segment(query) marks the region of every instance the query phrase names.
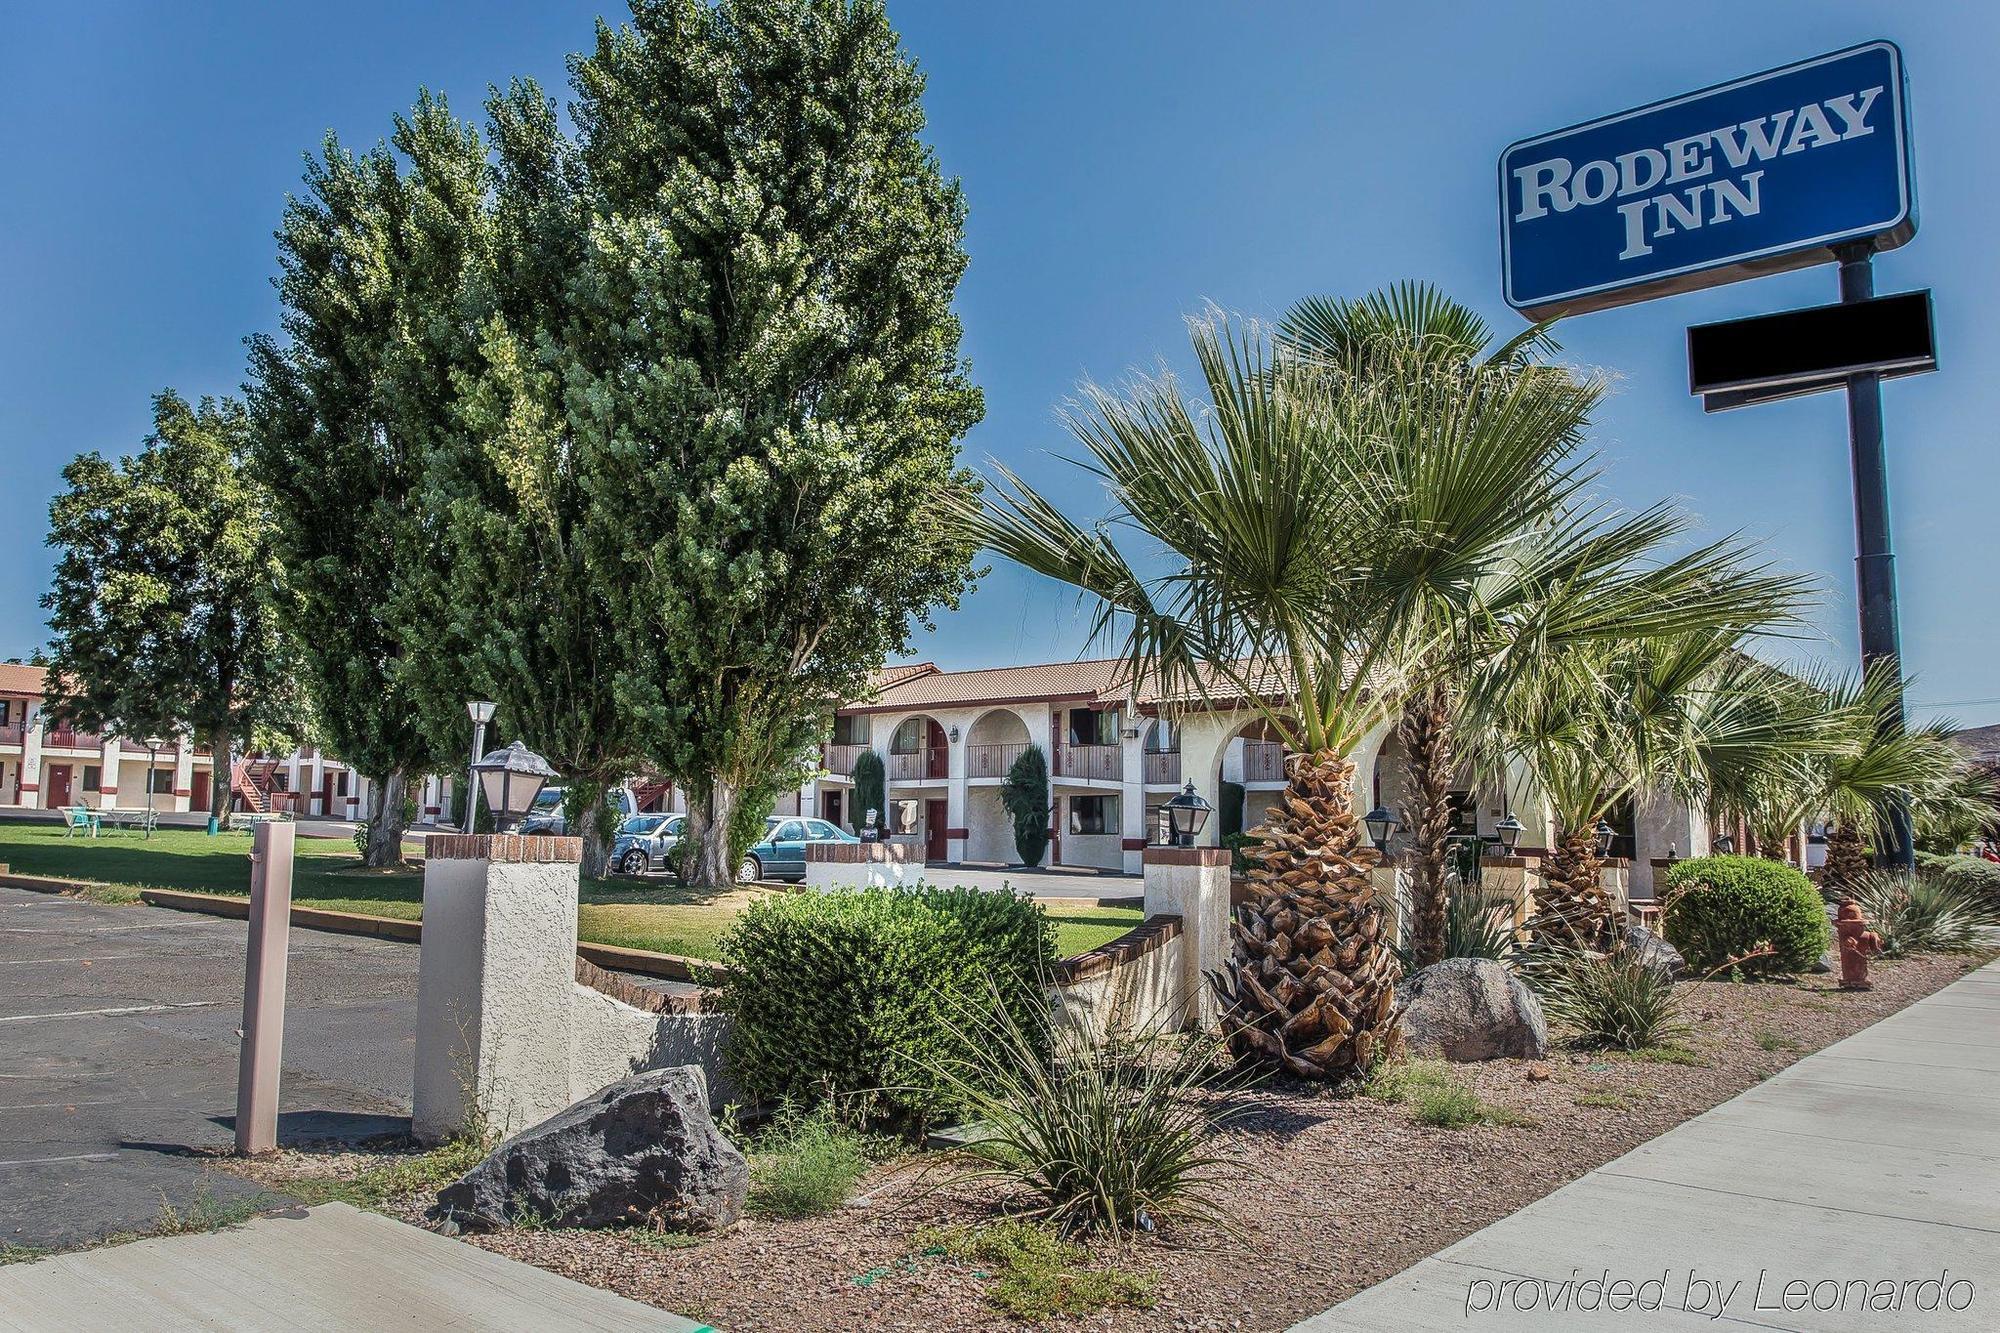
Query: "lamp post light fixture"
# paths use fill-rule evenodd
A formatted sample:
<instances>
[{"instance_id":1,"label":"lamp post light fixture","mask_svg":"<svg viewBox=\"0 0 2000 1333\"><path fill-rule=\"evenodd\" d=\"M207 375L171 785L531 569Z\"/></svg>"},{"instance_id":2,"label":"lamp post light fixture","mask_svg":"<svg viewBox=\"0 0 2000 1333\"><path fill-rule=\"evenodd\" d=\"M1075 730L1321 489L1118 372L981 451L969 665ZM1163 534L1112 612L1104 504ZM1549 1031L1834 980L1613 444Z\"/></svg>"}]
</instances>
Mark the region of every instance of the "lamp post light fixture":
<instances>
[{"instance_id":1,"label":"lamp post light fixture","mask_svg":"<svg viewBox=\"0 0 2000 1333\"><path fill-rule=\"evenodd\" d=\"M1525 827L1510 810L1494 827L1504 854L1513 855Z\"/></svg>"},{"instance_id":2,"label":"lamp post light fixture","mask_svg":"<svg viewBox=\"0 0 2000 1333\"><path fill-rule=\"evenodd\" d=\"M1379 804L1364 816L1364 823L1375 848L1379 850L1386 850L1390 839L1400 825L1400 821L1392 811Z\"/></svg>"},{"instance_id":3,"label":"lamp post light fixture","mask_svg":"<svg viewBox=\"0 0 2000 1333\"><path fill-rule=\"evenodd\" d=\"M466 805L462 831L469 834L474 832L479 791L477 769L484 746L486 729L496 712L496 704L488 701L469 701L466 707L474 727L474 732L466 795Z\"/></svg>"},{"instance_id":4,"label":"lamp post light fixture","mask_svg":"<svg viewBox=\"0 0 2000 1333\"><path fill-rule=\"evenodd\" d=\"M496 830L505 831L517 827L555 771L547 761L517 740L506 747L487 754L472 766L472 774L493 816Z\"/></svg>"},{"instance_id":5,"label":"lamp post light fixture","mask_svg":"<svg viewBox=\"0 0 2000 1333\"><path fill-rule=\"evenodd\" d=\"M1181 792L1165 803L1173 845L1179 847L1193 847L1195 839L1202 831L1213 808L1204 798L1197 794L1193 782L1188 781Z\"/></svg>"},{"instance_id":6,"label":"lamp post light fixture","mask_svg":"<svg viewBox=\"0 0 2000 1333\"><path fill-rule=\"evenodd\" d=\"M154 819L154 798L155 774L158 750L165 744L164 739L156 736L147 736L141 743L146 746L149 754L148 776L146 783L147 805L147 817L145 823L144 838L149 840L153 831Z\"/></svg>"},{"instance_id":7,"label":"lamp post light fixture","mask_svg":"<svg viewBox=\"0 0 2000 1333\"><path fill-rule=\"evenodd\" d=\"M1606 820L1600 819L1593 830L1597 855L1601 857L1607 856L1616 835L1615 830Z\"/></svg>"}]
</instances>

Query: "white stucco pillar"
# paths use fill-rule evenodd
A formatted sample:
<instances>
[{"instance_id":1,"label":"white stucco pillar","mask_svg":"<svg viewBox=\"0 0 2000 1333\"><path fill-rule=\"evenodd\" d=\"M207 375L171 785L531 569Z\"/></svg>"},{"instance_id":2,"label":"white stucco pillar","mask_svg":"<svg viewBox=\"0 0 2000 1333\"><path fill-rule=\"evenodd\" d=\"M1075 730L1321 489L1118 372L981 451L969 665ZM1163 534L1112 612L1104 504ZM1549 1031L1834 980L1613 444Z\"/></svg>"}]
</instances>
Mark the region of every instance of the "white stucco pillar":
<instances>
[{"instance_id":1,"label":"white stucco pillar","mask_svg":"<svg viewBox=\"0 0 2000 1333\"><path fill-rule=\"evenodd\" d=\"M320 814L326 816L332 816L337 813L324 807L325 771L324 753L315 747L310 773L311 786L313 795L307 803L307 812Z\"/></svg>"},{"instance_id":2,"label":"white stucco pillar","mask_svg":"<svg viewBox=\"0 0 2000 1333\"><path fill-rule=\"evenodd\" d=\"M1144 852L1144 916L1174 915L1181 919L1183 932L1178 1000L1188 1025L1209 1028L1217 1022L1219 1010L1207 974L1224 970L1230 958L1230 852L1218 847L1153 847Z\"/></svg>"},{"instance_id":3,"label":"white stucco pillar","mask_svg":"<svg viewBox=\"0 0 2000 1333\"><path fill-rule=\"evenodd\" d=\"M20 762L19 803L27 807L41 807L46 803L41 790L42 744L43 740L41 710L38 705L29 705L23 732L23 750Z\"/></svg>"},{"instance_id":4,"label":"white stucco pillar","mask_svg":"<svg viewBox=\"0 0 2000 1333\"><path fill-rule=\"evenodd\" d=\"M969 717L963 724L953 723L947 727L947 805L946 854L949 863L958 864L965 860L969 833L968 755L970 742L971 723Z\"/></svg>"},{"instance_id":5,"label":"white stucco pillar","mask_svg":"<svg viewBox=\"0 0 2000 1333\"><path fill-rule=\"evenodd\" d=\"M496 1133L509 1134L539 1123L571 1103L571 1039L581 839L544 836L437 834L428 841L425 871L412 1130L421 1142L436 1143L464 1129L475 1105Z\"/></svg>"},{"instance_id":6,"label":"white stucco pillar","mask_svg":"<svg viewBox=\"0 0 2000 1333\"><path fill-rule=\"evenodd\" d=\"M188 736L175 737L173 792L168 808L178 812L186 812L191 808L193 764L192 743Z\"/></svg>"},{"instance_id":7,"label":"white stucco pillar","mask_svg":"<svg viewBox=\"0 0 2000 1333\"><path fill-rule=\"evenodd\" d=\"M1709 821L1704 808L1687 805L1669 792L1658 790L1646 794L1634 804L1634 830L1635 852L1630 868L1630 896L1643 900L1656 897L1654 862L1709 854Z\"/></svg>"},{"instance_id":8,"label":"white stucco pillar","mask_svg":"<svg viewBox=\"0 0 2000 1333\"><path fill-rule=\"evenodd\" d=\"M106 737L100 748L99 807L108 809L115 807L119 802L121 773L122 745L117 739Z\"/></svg>"}]
</instances>

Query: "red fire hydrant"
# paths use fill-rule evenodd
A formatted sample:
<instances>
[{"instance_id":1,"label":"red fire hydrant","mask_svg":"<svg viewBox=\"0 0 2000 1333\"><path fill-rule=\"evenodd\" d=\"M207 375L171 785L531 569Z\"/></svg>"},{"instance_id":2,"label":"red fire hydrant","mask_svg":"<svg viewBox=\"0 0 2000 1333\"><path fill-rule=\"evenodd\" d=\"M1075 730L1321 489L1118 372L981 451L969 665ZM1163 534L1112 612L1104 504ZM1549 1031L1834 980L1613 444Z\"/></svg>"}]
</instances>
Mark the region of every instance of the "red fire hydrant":
<instances>
[{"instance_id":1,"label":"red fire hydrant","mask_svg":"<svg viewBox=\"0 0 2000 1333\"><path fill-rule=\"evenodd\" d=\"M1838 939L1841 968L1841 990L1867 990L1873 987L1868 978L1868 958L1883 951L1880 935L1868 928L1857 903L1847 899L1837 909L1835 928Z\"/></svg>"}]
</instances>

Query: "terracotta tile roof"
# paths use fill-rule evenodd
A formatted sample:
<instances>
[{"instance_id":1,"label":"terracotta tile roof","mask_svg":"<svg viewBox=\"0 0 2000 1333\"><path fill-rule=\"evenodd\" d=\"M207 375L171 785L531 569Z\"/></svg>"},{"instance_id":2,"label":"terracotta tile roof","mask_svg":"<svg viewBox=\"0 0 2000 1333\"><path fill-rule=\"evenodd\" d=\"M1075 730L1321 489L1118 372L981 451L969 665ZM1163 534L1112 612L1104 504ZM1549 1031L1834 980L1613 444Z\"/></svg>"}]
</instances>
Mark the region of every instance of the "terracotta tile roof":
<instances>
[{"instance_id":1,"label":"terracotta tile roof","mask_svg":"<svg viewBox=\"0 0 2000 1333\"><path fill-rule=\"evenodd\" d=\"M44 667L12 663L0 663L0 693L40 695L44 693Z\"/></svg>"},{"instance_id":2,"label":"terracotta tile roof","mask_svg":"<svg viewBox=\"0 0 2000 1333\"><path fill-rule=\"evenodd\" d=\"M1950 737L1954 743L1976 761L1991 764L2000 764L2000 724L1960 730Z\"/></svg>"},{"instance_id":3,"label":"terracotta tile roof","mask_svg":"<svg viewBox=\"0 0 2000 1333\"><path fill-rule=\"evenodd\" d=\"M1123 697L1115 687L1121 676L1122 663L1115 659L1095 660L944 672L927 663L923 672L911 671L880 686L873 700L857 707L890 710L978 703L1067 698L1094 699L1107 696Z\"/></svg>"}]
</instances>

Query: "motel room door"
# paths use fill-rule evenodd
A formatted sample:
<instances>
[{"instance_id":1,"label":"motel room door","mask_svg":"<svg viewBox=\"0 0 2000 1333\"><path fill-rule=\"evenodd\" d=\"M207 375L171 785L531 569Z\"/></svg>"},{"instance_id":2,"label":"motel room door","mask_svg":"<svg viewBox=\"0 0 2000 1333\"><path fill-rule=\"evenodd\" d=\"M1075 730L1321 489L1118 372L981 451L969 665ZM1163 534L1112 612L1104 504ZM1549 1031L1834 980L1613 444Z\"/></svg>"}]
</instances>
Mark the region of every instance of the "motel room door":
<instances>
[{"instance_id":1,"label":"motel room door","mask_svg":"<svg viewBox=\"0 0 2000 1333\"><path fill-rule=\"evenodd\" d=\"M47 808L54 809L71 805L71 795L72 769L67 765L45 765L47 798Z\"/></svg>"},{"instance_id":2,"label":"motel room door","mask_svg":"<svg viewBox=\"0 0 2000 1333\"><path fill-rule=\"evenodd\" d=\"M925 836L925 857L927 861L944 861L948 855L947 831L948 805L946 800L928 799L925 803L924 814Z\"/></svg>"}]
</instances>

